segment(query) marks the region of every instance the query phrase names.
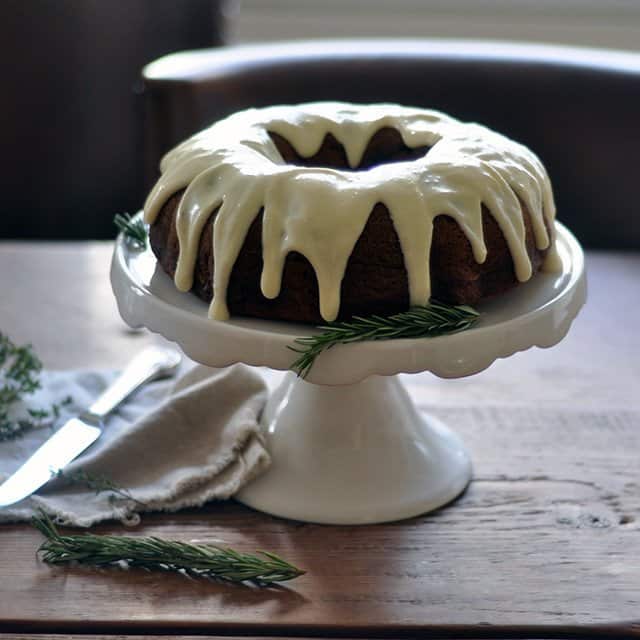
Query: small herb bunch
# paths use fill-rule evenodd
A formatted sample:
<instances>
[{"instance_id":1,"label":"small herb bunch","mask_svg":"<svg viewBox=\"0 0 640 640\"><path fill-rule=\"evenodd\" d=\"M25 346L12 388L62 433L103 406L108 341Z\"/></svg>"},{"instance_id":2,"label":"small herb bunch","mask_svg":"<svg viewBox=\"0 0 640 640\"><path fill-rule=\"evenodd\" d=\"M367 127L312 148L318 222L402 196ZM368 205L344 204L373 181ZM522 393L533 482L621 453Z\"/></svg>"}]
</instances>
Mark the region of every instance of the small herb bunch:
<instances>
[{"instance_id":1,"label":"small herb bunch","mask_svg":"<svg viewBox=\"0 0 640 640\"><path fill-rule=\"evenodd\" d=\"M114 218L114 224L129 242L136 248L141 249L145 249L147 245L148 235L146 226L141 218L132 218L128 213L123 214L116 214Z\"/></svg>"},{"instance_id":2,"label":"small herb bunch","mask_svg":"<svg viewBox=\"0 0 640 640\"><path fill-rule=\"evenodd\" d=\"M472 326L479 317L479 313L468 305L452 306L432 300L427 306L415 307L407 311L389 316L374 315L369 317L355 316L352 320L344 322L335 322L319 327L323 331L319 334L295 339L295 345L288 348L300 355L291 367L302 378L306 377L318 356L324 351L336 345L364 341L430 337L462 331Z\"/></svg>"},{"instance_id":3,"label":"small herb bunch","mask_svg":"<svg viewBox=\"0 0 640 640\"><path fill-rule=\"evenodd\" d=\"M73 398L67 397L59 403L53 404L49 409L35 408L27 408L26 416L15 418L12 414L17 404L27 396L32 394L41 387L39 376L43 366L30 345L16 346L9 337L0 332L0 442L22 436L29 429L51 425L60 415L62 407L71 403Z\"/></svg>"},{"instance_id":4,"label":"small herb bunch","mask_svg":"<svg viewBox=\"0 0 640 640\"><path fill-rule=\"evenodd\" d=\"M262 551L257 554L248 554L210 544L195 544L152 537L140 537L86 534L65 536L60 534L52 521L44 512L32 519L32 523L46 538L38 550L45 562L58 565L75 563L100 567L120 564L152 570L166 570L184 573L191 576L217 579L237 583L250 582L260 586L267 586L296 578L305 572L272 553Z\"/></svg>"}]
</instances>

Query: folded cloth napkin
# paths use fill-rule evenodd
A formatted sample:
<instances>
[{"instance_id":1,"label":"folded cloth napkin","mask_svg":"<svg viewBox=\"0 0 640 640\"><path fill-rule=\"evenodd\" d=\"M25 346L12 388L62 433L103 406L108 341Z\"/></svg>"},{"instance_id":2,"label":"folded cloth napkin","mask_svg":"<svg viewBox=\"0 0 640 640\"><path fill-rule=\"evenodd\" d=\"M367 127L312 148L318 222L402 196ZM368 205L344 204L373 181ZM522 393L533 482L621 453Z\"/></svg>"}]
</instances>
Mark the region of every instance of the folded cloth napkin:
<instances>
[{"instance_id":1,"label":"folded cloth napkin","mask_svg":"<svg viewBox=\"0 0 640 640\"><path fill-rule=\"evenodd\" d=\"M242 364L223 369L213 369L190 363L184 366L179 379L151 383L136 393L109 418L99 439L64 470L65 478L54 479L36 494L12 506L0 508L0 522L26 520L40 508L68 525L87 526L106 519L131 519L132 513L147 511L173 511L192 506L199 506L212 499L227 499L269 466L270 460L259 431L258 419L266 398L266 384L255 371ZM73 404L65 408L65 418L86 408L115 377L115 372L70 371L42 373L42 388L29 404L44 407L69 395L73 398ZM14 440L0 443L0 481L9 476L53 433L49 428L37 428ZM111 491L96 492L82 482L70 483L69 478L78 478L79 472L107 479L133 496L134 501Z\"/></svg>"}]
</instances>

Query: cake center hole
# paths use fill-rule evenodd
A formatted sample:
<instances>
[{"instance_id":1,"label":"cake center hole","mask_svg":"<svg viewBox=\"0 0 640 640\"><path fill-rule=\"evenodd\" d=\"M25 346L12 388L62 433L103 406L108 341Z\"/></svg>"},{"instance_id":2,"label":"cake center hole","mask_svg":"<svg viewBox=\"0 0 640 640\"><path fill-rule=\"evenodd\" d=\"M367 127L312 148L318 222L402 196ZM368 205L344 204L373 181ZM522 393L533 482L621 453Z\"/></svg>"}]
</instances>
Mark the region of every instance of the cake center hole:
<instances>
[{"instance_id":1,"label":"cake center hole","mask_svg":"<svg viewBox=\"0 0 640 640\"><path fill-rule=\"evenodd\" d=\"M349 166L345 150L342 144L331 134L326 135L320 148L317 153L310 157L303 157L299 155L289 141L275 132L269 132L270 136L285 162L290 164L308 167L322 167L358 171L389 163L411 161L425 156L431 147L427 146L411 148L406 146L400 134L395 128L386 127L377 131L370 139L359 165L354 170Z\"/></svg>"}]
</instances>

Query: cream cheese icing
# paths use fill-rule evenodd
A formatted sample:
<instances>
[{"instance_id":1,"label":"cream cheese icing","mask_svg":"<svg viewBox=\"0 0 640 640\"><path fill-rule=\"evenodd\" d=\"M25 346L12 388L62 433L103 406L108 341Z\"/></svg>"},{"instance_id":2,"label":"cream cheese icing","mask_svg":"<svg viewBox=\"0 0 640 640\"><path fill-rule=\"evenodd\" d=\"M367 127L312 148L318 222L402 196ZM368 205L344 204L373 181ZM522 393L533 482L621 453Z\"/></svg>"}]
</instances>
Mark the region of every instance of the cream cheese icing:
<instances>
[{"instance_id":1,"label":"cream cheese icing","mask_svg":"<svg viewBox=\"0 0 640 640\"><path fill-rule=\"evenodd\" d=\"M203 228L214 211L218 208L213 227L214 276L210 317L223 320L229 318L226 295L231 272L248 231L257 214L263 209L261 291L267 299L279 295L285 258L292 250L304 255L314 268L318 284L320 313L326 321L333 321L339 313L341 284L350 255L376 203L383 203L388 210L403 252L411 305L425 305L431 298L429 261L434 217L443 214L453 217L469 240L476 261L482 264L487 254L482 227L482 205L487 208L500 227L512 256L516 277L520 282L530 279L533 269L527 252L521 202L529 209L537 249L548 249L544 268L557 268L558 257L544 221L552 229L556 210L548 174L538 157L526 147L478 124L461 122L440 112L391 104L360 105L335 102L318 102L305 104L251 109L229 116L180 144L161 160L161 176L144 205L144 220L151 225L169 197L185 188L175 219L180 251L174 280L178 290L187 291L192 287L198 247ZM371 137L385 126L396 129L407 147L431 147L424 157L409 161L380 165L356 171ZM302 158L317 154L327 134L332 134L343 146L352 171L286 164L270 136L270 131L284 137Z\"/></svg>"}]
</instances>

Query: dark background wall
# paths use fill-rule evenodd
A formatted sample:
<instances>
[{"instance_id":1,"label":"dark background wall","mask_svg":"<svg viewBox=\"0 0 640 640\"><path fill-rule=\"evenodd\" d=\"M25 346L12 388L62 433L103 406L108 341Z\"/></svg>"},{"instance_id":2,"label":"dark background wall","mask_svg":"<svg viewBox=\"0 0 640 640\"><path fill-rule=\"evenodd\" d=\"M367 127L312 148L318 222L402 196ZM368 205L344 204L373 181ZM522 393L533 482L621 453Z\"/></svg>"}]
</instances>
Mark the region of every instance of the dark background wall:
<instances>
[{"instance_id":1,"label":"dark background wall","mask_svg":"<svg viewBox=\"0 0 640 640\"><path fill-rule=\"evenodd\" d=\"M140 71L144 64L168 52L222 45L225 2L210 0L4 0L0 4L0 67L2 80L0 94L0 238L104 238L114 236L112 220L115 213L140 209L144 197L142 105Z\"/></svg>"}]
</instances>

